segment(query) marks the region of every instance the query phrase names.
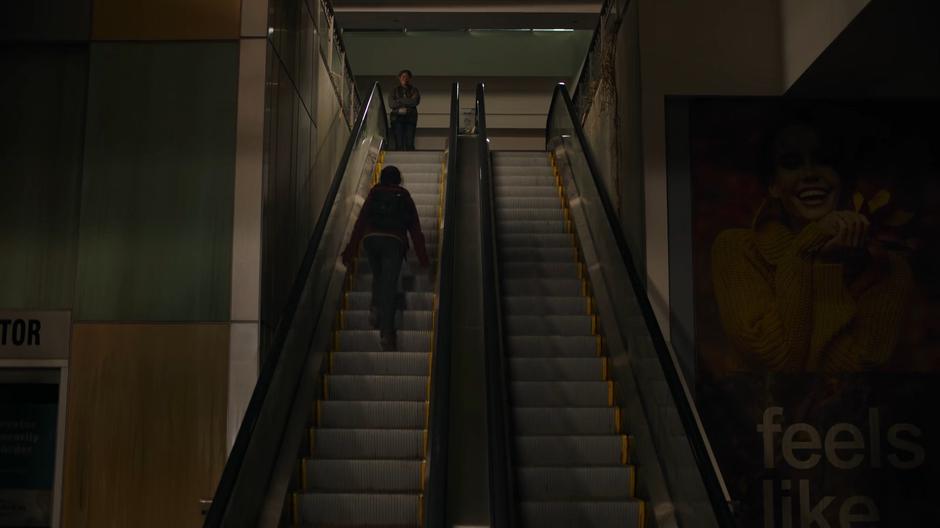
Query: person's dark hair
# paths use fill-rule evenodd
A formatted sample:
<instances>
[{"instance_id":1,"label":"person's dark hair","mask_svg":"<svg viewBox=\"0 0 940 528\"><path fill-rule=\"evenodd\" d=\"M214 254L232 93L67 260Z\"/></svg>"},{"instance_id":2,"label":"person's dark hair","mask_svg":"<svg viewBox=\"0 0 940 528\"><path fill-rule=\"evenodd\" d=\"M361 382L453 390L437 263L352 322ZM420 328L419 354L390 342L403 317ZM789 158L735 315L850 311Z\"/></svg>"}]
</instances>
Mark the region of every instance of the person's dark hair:
<instances>
[{"instance_id":1,"label":"person's dark hair","mask_svg":"<svg viewBox=\"0 0 940 528\"><path fill-rule=\"evenodd\" d=\"M385 185L400 185L402 180L401 173L399 169L391 164L382 168L380 175L379 183Z\"/></svg>"},{"instance_id":2,"label":"person's dark hair","mask_svg":"<svg viewBox=\"0 0 940 528\"><path fill-rule=\"evenodd\" d=\"M413 77L413 76L412 72L408 69L402 69L398 74L398 76L400 76L405 73L406 73L410 76L408 77Z\"/></svg>"},{"instance_id":3,"label":"person's dark hair","mask_svg":"<svg viewBox=\"0 0 940 528\"><path fill-rule=\"evenodd\" d=\"M778 161L775 157L775 149L777 140L784 131L796 128L804 128L814 131L819 137L820 144L818 155L822 164L833 166L844 180L847 175L842 174L845 155L843 141L834 130L819 119L805 111L791 109L777 116L761 136L759 152L758 169L759 176L765 188L773 184L776 165Z\"/></svg>"}]
</instances>

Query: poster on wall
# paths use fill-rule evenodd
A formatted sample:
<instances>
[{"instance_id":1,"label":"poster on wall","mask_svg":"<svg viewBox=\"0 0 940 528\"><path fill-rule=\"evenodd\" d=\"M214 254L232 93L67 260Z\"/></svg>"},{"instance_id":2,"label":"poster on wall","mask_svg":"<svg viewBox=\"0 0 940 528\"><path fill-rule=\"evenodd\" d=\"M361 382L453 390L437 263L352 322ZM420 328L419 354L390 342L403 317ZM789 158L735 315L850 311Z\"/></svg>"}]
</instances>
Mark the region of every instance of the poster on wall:
<instances>
[{"instance_id":1,"label":"poster on wall","mask_svg":"<svg viewBox=\"0 0 940 528\"><path fill-rule=\"evenodd\" d=\"M58 371L49 369L0 369L0 527L48 527L52 525L53 484L56 447L59 389Z\"/></svg>"},{"instance_id":2,"label":"poster on wall","mask_svg":"<svg viewBox=\"0 0 940 528\"><path fill-rule=\"evenodd\" d=\"M734 502L740 527L781 527L940 526L940 416L934 403L940 400L940 106L935 100L816 101L775 98L700 98L692 100L689 113L696 370L696 397L706 430Z\"/></svg>"}]
</instances>

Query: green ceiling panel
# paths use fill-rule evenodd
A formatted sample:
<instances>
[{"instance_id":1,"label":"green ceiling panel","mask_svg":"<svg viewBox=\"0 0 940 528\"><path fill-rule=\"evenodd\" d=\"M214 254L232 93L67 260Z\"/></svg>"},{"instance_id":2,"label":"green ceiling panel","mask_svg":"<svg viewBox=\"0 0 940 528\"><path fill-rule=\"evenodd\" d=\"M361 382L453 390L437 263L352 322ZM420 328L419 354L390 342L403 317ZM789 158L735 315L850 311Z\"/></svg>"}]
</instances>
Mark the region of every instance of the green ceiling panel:
<instances>
[{"instance_id":1,"label":"green ceiling panel","mask_svg":"<svg viewBox=\"0 0 940 528\"><path fill-rule=\"evenodd\" d=\"M91 58L79 258L76 292L76 319L102 321L219 321L228 319L230 292L238 47L236 43L131 43L93 44Z\"/></svg>"}]
</instances>

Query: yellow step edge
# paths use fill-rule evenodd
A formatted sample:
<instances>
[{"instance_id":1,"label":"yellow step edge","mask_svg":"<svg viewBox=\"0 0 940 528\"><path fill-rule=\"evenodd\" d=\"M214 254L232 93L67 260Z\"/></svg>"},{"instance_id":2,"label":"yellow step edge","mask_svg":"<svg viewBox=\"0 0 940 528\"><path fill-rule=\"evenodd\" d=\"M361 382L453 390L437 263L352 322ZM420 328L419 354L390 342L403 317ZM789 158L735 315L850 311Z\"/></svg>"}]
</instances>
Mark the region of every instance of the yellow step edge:
<instances>
[{"instance_id":1,"label":"yellow step edge","mask_svg":"<svg viewBox=\"0 0 940 528\"><path fill-rule=\"evenodd\" d=\"M621 464L627 465L629 461L629 443L628 436L624 434L625 435L621 435Z\"/></svg>"},{"instance_id":2,"label":"yellow step edge","mask_svg":"<svg viewBox=\"0 0 940 528\"><path fill-rule=\"evenodd\" d=\"M418 526L424 526L424 510L423 506L424 498L423 493L419 493L418 496L418 502L417 500L418 506Z\"/></svg>"},{"instance_id":3,"label":"yellow step edge","mask_svg":"<svg viewBox=\"0 0 940 528\"><path fill-rule=\"evenodd\" d=\"M614 406L614 386L612 381L607 381L607 406Z\"/></svg>"},{"instance_id":4,"label":"yellow step edge","mask_svg":"<svg viewBox=\"0 0 940 528\"><path fill-rule=\"evenodd\" d=\"M429 431L426 427L423 431L422 435L423 439L423 452L425 459L427 456L429 444Z\"/></svg>"},{"instance_id":5,"label":"yellow step edge","mask_svg":"<svg viewBox=\"0 0 940 528\"><path fill-rule=\"evenodd\" d=\"M591 329L592 335L597 335L598 333L598 320L596 315L591 315Z\"/></svg>"},{"instance_id":6,"label":"yellow step edge","mask_svg":"<svg viewBox=\"0 0 940 528\"><path fill-rule=\"evenodd\" d=\"M596 355L599 357L603 355L603 340L602 336L598 335L595 335L596 349Z\"/></svg>"},{"instance_id":7,"label":"yellow step edge","mask_svg":"<svg viewBox=\"0 0 940 528\"><path fill-rule=\"evenodd\" d=\"M630 471L629 488L629 493L631 497L636 497L636 468L631 466Z\"/></svg>"},{"instance_id":8,"label":"yellow step edge","mask_svg":"<svg viewBox=\"0 0 940 528\"><path fill-rule=\"evenodd\" d=\"M298 492L292 492L292 504L291 508L292 514L292 526L301 526L300 519L299 496Z\"/></svg>"},{"instance_id":9,"label":"yellow step edge","mask_svg":"<svg viewBox=\"0 0 940 528\"><path fill-rule=\"evenodd\" d=\"M622 434L621 419L621 410L618 406L614 406L615 430L617 434Z\"/></svg>"},{"instance_id":10,"label":"yellow step edge","mask_svg":"<svg viewBox=\"0 0 940 528\"><path fill-rule=\"evenodd\" d=\"M645 528L646 524L646 514L645 509L646 501L640 501L639 505L638 520L640 528Z\"/></svg>"},{"instance_id":11,"label":"yellow step edge","mask_svg":"<svg viewBox=\"0 0 940 528\"><path fill-rule=\"evenodd\" d=\"M608 382L608 361L607 357L601 357L601 379Z\"/></svg>"},{"instance_id":12,"label":"yellow step edge","mask_svg":"<svg viewBox=\"0 0 940 528\"><path fill-rule=\"evenodd\" d=\"M427 459L421 460L420 472L421 470L421 476L420 489L422 492L425 490L426 480L426 473Z\"/></svg>"}]
</instances>

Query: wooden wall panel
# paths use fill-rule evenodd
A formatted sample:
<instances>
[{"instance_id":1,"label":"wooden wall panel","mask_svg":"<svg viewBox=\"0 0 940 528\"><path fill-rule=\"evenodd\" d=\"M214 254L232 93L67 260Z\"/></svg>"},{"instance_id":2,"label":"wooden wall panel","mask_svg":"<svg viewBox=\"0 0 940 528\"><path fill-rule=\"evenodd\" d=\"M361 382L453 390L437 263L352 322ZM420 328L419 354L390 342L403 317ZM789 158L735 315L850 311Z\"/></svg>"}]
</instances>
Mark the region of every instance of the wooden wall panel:
<instances>
[{"instance_id":1,"label":"wooden wall panel","mask_svg":"<svg viewBox=\"0 0 940 528\"><path fill-rule=\"evenodd\" d=\"M226 432L229 326L225 325L118 325L78 324L73 327L64 467L63 528L134 528L201 527L200 498L211 498L226 456Z\"/></svg>"},{"instance_id":2,"label":"wooden wall panel","mask_svg":"<svg viewBox=\"0 0 940 528\"><path fill-rule=\"evenodd\" d=\"M228 321L229 315L236 130L238 43L159 43L94 43L91 48L91 57L81 214L81 233L76 284L76 321Z\"/></svg>"},{"instance_id":3,"label":"wooden wall panel","mask_svg":"<svg viewBox=\"0 0 940 528\"><path fill-rule=\"evenodd\" d=\"M87 45L14 45L0 48L0 196L0 308L33 309L71 309L73 298L82 167L82 153L88 54Z\"/></svg>"},{"instance_id":4,"label":"wooden wall panel","mask_svg":"<svg viewBox=\"0 0 940 528\"><path fill-rule=\"evenodd\" d=\"M92 40L201 40L238 39L240 35L240 20L241 0L94 0L92 23Z\"/></svg>"}]
</instances>

